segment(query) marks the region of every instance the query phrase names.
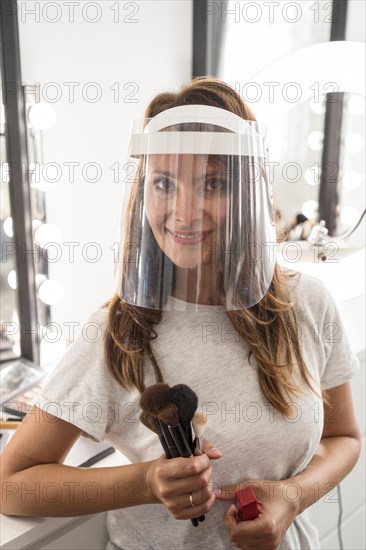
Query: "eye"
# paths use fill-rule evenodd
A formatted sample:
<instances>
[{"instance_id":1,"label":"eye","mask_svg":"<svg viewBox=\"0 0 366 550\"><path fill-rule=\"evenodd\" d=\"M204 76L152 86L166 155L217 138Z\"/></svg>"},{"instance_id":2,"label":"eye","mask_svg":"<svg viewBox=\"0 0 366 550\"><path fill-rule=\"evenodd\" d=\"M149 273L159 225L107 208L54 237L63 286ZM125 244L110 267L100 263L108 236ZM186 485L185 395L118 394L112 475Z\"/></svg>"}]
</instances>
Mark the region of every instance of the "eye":
<instances>
[{"instance_id":1,"label":"eye","mask_svg":"<svg viewBox=\"0 0 366 550\"><path fill-rule=\"evenodd\" d=\"M209 191L220 191L225 189L226 187L226 182L223 180L219 178L215 178L206 181L206 189Z\"/></svg>"},{"instance_id":2,"label":"eye","mask_svg":"<svg viewBox=\"0 0 366 550\"><path fill-rule=\"evenodd\" d=\"M159 177L154 180L154 186L160 191L166 192L170 191L174 189L174 185L173 181L168 178L164 177Z\"/></svg>"}]
</instances>

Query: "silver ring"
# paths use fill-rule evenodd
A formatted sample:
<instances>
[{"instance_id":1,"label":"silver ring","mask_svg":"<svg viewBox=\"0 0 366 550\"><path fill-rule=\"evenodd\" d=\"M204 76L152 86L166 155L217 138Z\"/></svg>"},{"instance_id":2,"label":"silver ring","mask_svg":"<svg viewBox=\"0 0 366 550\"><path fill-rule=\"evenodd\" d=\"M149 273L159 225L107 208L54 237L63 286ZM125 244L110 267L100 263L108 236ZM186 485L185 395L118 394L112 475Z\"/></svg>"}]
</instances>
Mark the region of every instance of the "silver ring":
<instances>
[{"instance_id":1,"label":"silver ring","mask_svg":"<svg viewBox=\"0 0 366 550\"><path fill-rule=\"evenodd\" d=\"M191 507L192 507L196 506L194 505L193 500L192 493L190 493L189 496Z\"/></svg>"}]
</instances>

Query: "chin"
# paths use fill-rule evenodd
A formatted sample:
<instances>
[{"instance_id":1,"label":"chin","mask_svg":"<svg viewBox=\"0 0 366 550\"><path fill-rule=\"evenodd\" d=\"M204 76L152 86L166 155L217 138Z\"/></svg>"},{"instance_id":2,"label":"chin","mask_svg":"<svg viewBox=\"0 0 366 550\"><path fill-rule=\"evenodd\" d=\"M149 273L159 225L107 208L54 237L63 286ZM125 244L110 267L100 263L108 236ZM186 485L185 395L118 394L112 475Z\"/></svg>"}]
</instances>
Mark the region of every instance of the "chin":
<instances>
[{"instance_id":1,"label":"chin","mask_svg":"<svg viewBox=\"0 0 366 550\"><path fill-rule=\"evenodd\" d=\"M197 262L192 262L176 261L172 259L173 264L177 267L183 269L197 269L200 264Z\"/></svg>"},{"instance_id":2,"label":"chin","mask_svg":"<svg viewBox=\"0 0 366 550\"><path fill-rule=\"evenodd\" d=\"M177 255L173 255L167 254L167 255L175 266L182 269L195 269L206 264L211 263L208 261L203 261L203 258L200 259L196 257L188 258L180 257Z\"/></svg>"}]
</instances>

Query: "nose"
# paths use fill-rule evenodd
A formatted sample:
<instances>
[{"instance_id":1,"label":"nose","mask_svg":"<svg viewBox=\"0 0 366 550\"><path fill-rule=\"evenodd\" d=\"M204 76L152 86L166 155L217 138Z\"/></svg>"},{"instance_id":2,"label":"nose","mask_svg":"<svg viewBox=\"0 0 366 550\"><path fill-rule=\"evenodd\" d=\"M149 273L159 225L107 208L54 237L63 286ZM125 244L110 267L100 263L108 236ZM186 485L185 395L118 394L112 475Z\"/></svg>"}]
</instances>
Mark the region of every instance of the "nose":
<instances>
[{"instance_id":1,"label":"nose","mask_svg":"<svg viewBox=\"0 0 366 550\"><path fill-rule=\"evenodd\" d=\"M183 226L189 228L193 228L194 222L200 219L199 206L199 198L197 194L191 185L179 187L176 197L175 210L175 221L179 223L182 227L179 228L183 229Z\"/></svg>"}]
</instances>

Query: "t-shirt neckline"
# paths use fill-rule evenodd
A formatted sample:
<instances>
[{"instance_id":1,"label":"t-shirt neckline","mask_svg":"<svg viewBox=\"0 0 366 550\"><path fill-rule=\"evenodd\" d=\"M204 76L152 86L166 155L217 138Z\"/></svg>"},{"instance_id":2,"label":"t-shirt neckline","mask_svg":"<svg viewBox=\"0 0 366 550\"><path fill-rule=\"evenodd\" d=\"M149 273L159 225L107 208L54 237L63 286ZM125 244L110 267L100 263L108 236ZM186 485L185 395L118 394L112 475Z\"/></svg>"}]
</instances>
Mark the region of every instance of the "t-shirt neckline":
<instances>
[{"instance_id":1,"label":"t-shirt neckline","mask_svg":"<svg viewBox=\"0 0 366 550\"><path fill-rule=\"evenodd\" d=\"M216 312L222 312L226 311L225 306L221 305L209 305L190 302L185 301L175 297L169 294L167 301L167 305L169 310L178 311L203 312L215 313Z\"/></svg>"}]
</instances>

